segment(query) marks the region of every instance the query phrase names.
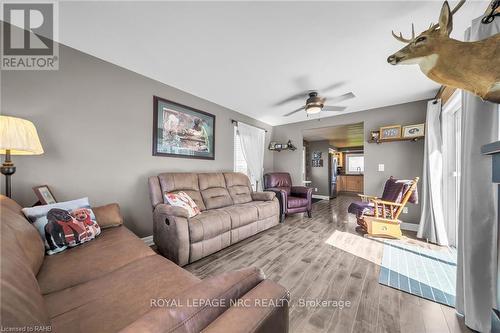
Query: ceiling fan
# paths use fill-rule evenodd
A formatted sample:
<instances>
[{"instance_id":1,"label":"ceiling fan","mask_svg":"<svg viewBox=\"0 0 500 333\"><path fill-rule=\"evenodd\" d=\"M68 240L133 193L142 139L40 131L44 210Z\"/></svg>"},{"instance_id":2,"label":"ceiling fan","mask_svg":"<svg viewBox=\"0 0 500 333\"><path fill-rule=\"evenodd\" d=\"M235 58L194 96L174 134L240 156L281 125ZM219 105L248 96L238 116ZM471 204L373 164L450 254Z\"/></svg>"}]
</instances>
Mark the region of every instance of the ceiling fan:
<instances>
[{"instance_id":1,"label":"ceiling fan","mask_svg":"<svg viewBox=\"0 0 500 333\"><path fill-rule=\"evenodd\" d=\"M276 104L277 105L281 105L291 101L306 98L306 102L303 106L288 113L282 116L287 117L298 112L302 110L306 111L307 115L317 114L323 111L329 111L338 112L343 111L348 107L329 105L325 105L326 100L337 103L356 97L352 92L347 93L342 95L331 98L325 97L320 97L318 90L310 90L292 96ZM337 83L325 89L326 90L330 90L336 88L343 83Z\"/></svg>"}]
</instances>

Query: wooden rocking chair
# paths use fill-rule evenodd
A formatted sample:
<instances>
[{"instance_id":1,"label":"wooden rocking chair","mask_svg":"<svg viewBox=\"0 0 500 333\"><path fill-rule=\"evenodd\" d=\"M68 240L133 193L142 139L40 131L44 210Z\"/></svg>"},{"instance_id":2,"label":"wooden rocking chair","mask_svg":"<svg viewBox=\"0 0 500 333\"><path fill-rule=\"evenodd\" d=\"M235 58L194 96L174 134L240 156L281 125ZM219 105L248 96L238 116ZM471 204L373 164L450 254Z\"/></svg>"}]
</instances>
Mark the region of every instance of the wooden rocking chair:
<instances>
[{"instance_id":1,"label":"wooden rocking chair","mask_svg":"<svg viewBox=\"0 0 500 333\"><path fill-rule=\"evenodd\" d=\"M349 208L349 212L356 214L358 223L370 236L380 237L395 238L399 239L402 235L400 226L401 222L398 218L402 212L407 202L418 203L417 186L419 177L407 181L397 180L392 177L386 183L382 199L372 196L364 195L360 195L362 203L353 203Z\"/></svg>"}]
</instances>

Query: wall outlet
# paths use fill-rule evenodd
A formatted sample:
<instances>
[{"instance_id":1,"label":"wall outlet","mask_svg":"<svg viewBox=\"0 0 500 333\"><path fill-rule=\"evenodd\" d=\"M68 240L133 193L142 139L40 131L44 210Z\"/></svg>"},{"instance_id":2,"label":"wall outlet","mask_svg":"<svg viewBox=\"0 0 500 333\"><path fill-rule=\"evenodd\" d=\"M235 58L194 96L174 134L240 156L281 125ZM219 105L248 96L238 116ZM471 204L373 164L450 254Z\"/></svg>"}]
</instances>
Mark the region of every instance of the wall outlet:
<instances>
[{"instance_id":1,"label":"wall outlet","mask_svg":"<svg viewBox=\"0 0 500 333\"><path fill-rule=\"evenodd\" d=\"M318 190L318 188L315 187L314 190L316 193Z\"/></svg>"},{"instance_id":2,"label":"wall outlet","mask_svg":"<svg viewBox=\"0 0 500 333\"><path fill-rule=\"evenodd\" d=\"M403 214L407 214L408 212L408 207L403 207L403 212L402 210Z\"/></svg>"},{"instance_id":3,"label":"wall outlet","mask_svg":"<svg viewBox=\"0 0 500 333\"><path fill-rule=\"evenodd\" d=\"M385 169L385 165L383 164L378 164L378 170L379 172L383 172Z\"/></svg>"}]
</instances>

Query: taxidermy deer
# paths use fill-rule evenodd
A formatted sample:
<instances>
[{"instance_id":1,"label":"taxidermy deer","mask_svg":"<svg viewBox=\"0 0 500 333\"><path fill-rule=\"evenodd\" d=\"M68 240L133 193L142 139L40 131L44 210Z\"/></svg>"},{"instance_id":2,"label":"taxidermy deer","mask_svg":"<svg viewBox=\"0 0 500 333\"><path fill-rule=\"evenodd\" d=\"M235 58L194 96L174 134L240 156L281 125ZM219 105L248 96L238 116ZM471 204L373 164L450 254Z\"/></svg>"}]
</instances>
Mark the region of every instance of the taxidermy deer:
<instances>
[{"instance_id":1,"label":"taxidermy deer","mask_svg":"<svg viewBox=\"0 0 500 333\"><path fill-rule=\"evenodd\" d=\"M452 30L452 17L466 0L461 0L452 11L446 0L443 4L438 24L433 25L416 37L412 23L412 39L403 38L402 34L396 35L393 31L392 34L397 40L409 44L392 55L388 57L387 62L393 65L404 64L418 64L421 70L426 76L440 84L470 91L485 100L496 103L500 103L500 34L475 42L462 42L449 37Z\"/></svg>"}]
</instances>

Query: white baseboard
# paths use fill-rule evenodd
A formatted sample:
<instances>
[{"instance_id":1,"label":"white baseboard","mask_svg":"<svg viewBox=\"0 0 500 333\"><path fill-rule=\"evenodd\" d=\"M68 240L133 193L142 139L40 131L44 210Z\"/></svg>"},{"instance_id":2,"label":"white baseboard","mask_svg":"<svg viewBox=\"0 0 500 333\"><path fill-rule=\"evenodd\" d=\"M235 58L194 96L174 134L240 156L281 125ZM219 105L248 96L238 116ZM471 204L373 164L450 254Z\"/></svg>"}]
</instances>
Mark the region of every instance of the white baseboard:
<instances>
[{"instance_id":1,"label":"white baseboard","mask_svg":"<svg viewBox=\"0 0 500 333\"><path fill-rule=\"evenodd\" d=\"M141 240L143 240L145 244L149 246L153 246L154 245L153 236L152 234L151 236L149 236L141 238Z\"/></svg>"},{"instance_id":2,"label":"white baseboard","mask_svg":"<svg viewBox=\"0 0 500 333\"><path fill-rule=\"evenodd\" d=\"M314 194L313 193L312 198L325 200L329 200L330 198L329 196L319 195Z\"/></svg>"},{"instance_id":3,"label":"white baseboard","mask_svg":"<svg viewBox=\"0 0 500 333\"><path fill-rule=\"evenodd\" d=\"M402 230L412 231L417 232L418 230L419 224L409 223L402 222L400 227L401 227Z\"/></svg>"}]
</instances>

